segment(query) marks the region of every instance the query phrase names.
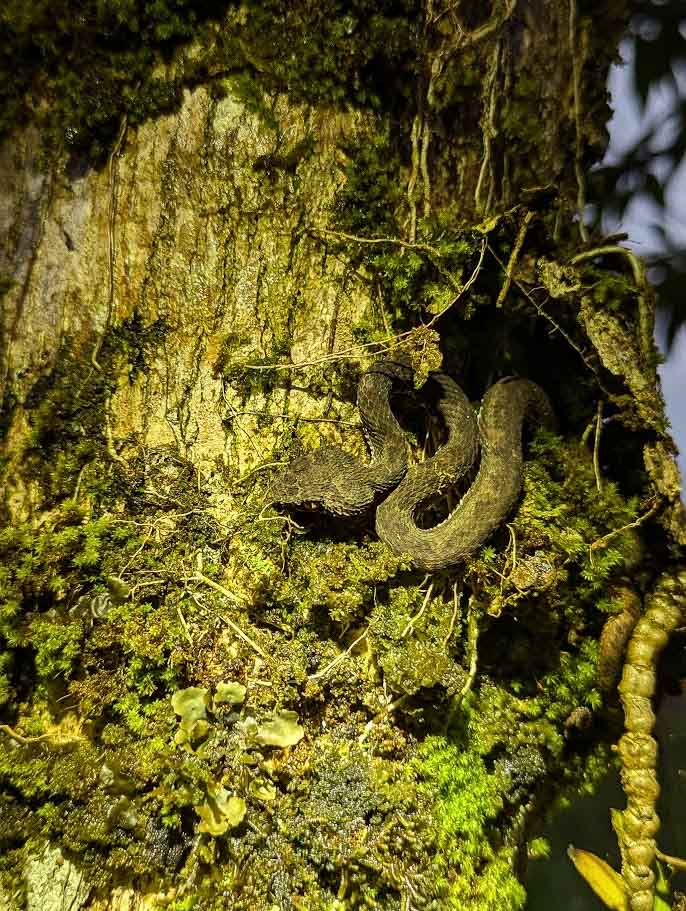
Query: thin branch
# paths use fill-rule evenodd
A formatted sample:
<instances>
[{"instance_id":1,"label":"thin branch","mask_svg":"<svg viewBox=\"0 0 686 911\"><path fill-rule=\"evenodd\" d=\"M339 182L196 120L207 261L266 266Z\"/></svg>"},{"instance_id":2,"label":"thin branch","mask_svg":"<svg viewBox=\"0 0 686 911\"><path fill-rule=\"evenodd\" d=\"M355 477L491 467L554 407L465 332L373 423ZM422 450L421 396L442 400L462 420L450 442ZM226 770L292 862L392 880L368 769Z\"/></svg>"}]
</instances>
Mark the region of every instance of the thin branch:
<instances>
[{"instance_id":1,"label":"thin branch","mask_svg":"<svg viewBox=\"0 0 686 911\"><path fill-rule=\"evenodd\" d=\"M603 401L599 400L597 408L596 426L595 433L593 455L593 464L597 489L599 493L602 493L602 483L599 462L599 450L603 421Z\"/></svg>"},{"instance_id":2,"label":"thin branch","mask_svg":"<svg viewBox=\"0 0 686 911\"><path fill-rule=\"evenodd\" d=\"M447 646L453 633L459 612L459 602L457 592L457 583L453 582L453 609L449 629L444 641L444 646Z\"/></svg>"},{"instance_id":3,"label":"thin branch","mask_svg":"<svg viewBox=\"0 0 686 911\"><path fill-rule=\"evenodd\" d=\"M630 262L637 286L641 286L645 285L645 278L640 260L630 249L615 244L611 245L605 245L585 251L575 255L569 262L574 265L582 261L602 255L615 254L620 254L627 258Z\"/></svg>"},{"instance_id":4,"label":"thin branch","mask_svg":"<svg viewBox=\"0 0 686 911\"><path fill-rule=\"evenodd\" d=\"M235 594L225 587L206 576L198 570L187 577L183 577L183 581L194 581L201 582L212 588L224 596L235 604L243 606L243 602ZM253 639L248 636L234 621L222 614L217 614L222 621L238 636L245 642L264 659L268 661L268 656Z\"/></svg>"},{"instance_id":5,"label":"thin branch","mask_svg":"<svg viewBox=\"0 0 686 911\"><path fill-rule=\"evenodd\" d=\"M442 267L438 260L442 259L444 254L427 244L420 243L416 243L414 239L410 242L401 240L400 238L365 238L361 236L348 234L341 232L328 229L317 229L310 232L314 237L318 234L327 234L363 244L377 244L390 243L398 245L404 248L418 250L426 253L431 258L431 262L453 287L458 287L451 273ZM414 229L416 235L416 225Z\"/></svg>"},{"instance_id":6,"label":"thin branch","mask_svg":"<svg viewBox=\"0 0 686 911\"><path fill-rule=\"evenodd\" d=\"M418 111L413 120L411 131L412 155L411 153L412 168L410 177L408 183L407 194L410 213L410 227L409 234L411 243L414 243L416 236L416 204L414 195L418 177L420 157L419 150L419 137L422 131L422 115Z\"/></svg>"},{"instance_id":7,"label":"thin branch","mask_svg":"<svg viewBox=\"0 0 686 911\"><path fill-rule=\"evenodd\" d=\"M120 464L125 464L125 460L116 450L113 437L110 418L110 408L111 396L107 396L104 409L105 415L106 446L109 457Z\"/></svg>"},{"instance_id":8,"label":"thin branch","mask_svg":"<svg viewBox=\"0 0 686 911\"><path fill-rule=\"evenodd\" d=\"M149 523L141 523L143 524L147 524L149 529L142 543L122 568L120 569L119 574L122 577L127 570L135 560L142 552L155 531L159 531L157 524L157 522L162 520L156 520L155 522Z\"/></svg>"},{"instance_id":9,"label":"thin branch","mask_svg":"<svg viewBox=\"0 0 686 911\"><path fill-rule=\"evenodd\" d=\"M245 606L245 602L234 593L224 586L205 576L201 571L197 570L190 575L182 577L182 582L193 581L201 582L205 584L226 597L236 605Z\"/></svg>"},{"instance_id":10,"label":"thin branch","mask_svg":"<svg viewBox=\"0 0 686 911\"><path fill-rule=\"evenodd\" d=\"M484 148L484 152L475 190L475 208L477 212L488 211L491 199L493 179L491 174L491 183L485 207L481 202L482 189L491 163L491 141L497 132L495 124L497 75L500 62L501 48L501 42L497 42L486 76L484 95L488 95L488 104L482 116L482 132Z\"/></svg>"},{"instance_id":11,"label":"thin branch","mask_svg":"<svg viewBox=\"0 0 686 911\"><path fill-rule=\"evenodd\" d=\"M496 301L496 308L501 308L504 302L511 285L513 275L528 229L528 227L535 214L532 210L527 210L519 230L505 271L506 277Z\"/></svg>"},{"instance_id":12,"label":"thin branch","mask_svg":"<svg viewBox=\"0 0 686 911\"><path fill-rule=\"evenodd\" d=\"M585 191L585 178L582 155L583 151L583 138L581 100L581 67L582 63L577 56L577 13L576 0L570 0L569 19L569 42L572 61L575 129L576 138L575 149L575 160L574 164L578 190L577 195L577 205L579 230L582 241L588 244L589 236L584 220L586 202Z\"/></svg>"},{"instance_id":13,"label":"thin branch","mask_svg":"<svg viewBox=\"0 0 686 911\"><path fill-rule=\"evenodd\" d=\"M347 649L335 658L322 670L308 676L309 680L319 679L329 674L331 670L344 660L360 642L366 639L368 631L368 627L362 634L355 639Z\"/></svg>"},{"instance_id":14,"label":"thin branch","mask_svg":"<svg viewBox=\"0 0 686 911\"><path fill-rule=\"evenodd\" d=\"M657 859L667 864L674 869L686 871L686 860L678 857L666 854L656 848L655 851Z\"/></svg>"},{"instance_id":15,"label":"thin branch","mask_svg":"<svg viewBox=\"0 0 686 911\"><path fill-rule=\"evenodd\" d=\"M659 502L655 501L652 507L644 514L634 521L614 530L593 542L589 547L589 558L592 565L593 563L593 552L598 549L606 546L616 537L626 531L638 527L650 518L658 510Z\"/></svg>"},{"instance_id":16,"label":"thin branch","mask_svg":"<svg viewBox=\"0 0 686 911\"><path fill-rule=\"evenodd\" d=\"M507 577L508 580L510 580L516 568L517 562L517 553L516 536L513 525L508 522L506 526L510 534L512 547L512 564L511 569ZM502 594L503 585L505 578L503 574L501 577L501 592Z\"/></svg>"},{"instance_id":17,"label":"thin branch","mask_svg":"<svg viewBox=\"0 0 686 911\"><path fill-rule=\"evenodd\" d=\"M0 724L0 731L5 733L22 745L27 745L52 739L54 735L50 734L45 734L37 736L26 736L20 734L7 724Z\"/></svg>"},{"instance_id":18,"label":"thin branch","mask_svg":"<svg viewBox=\"0 0 686 911\"><path fill-rule=\"evenodd\" d=\"M462 47L477 43L483 40L495 31L500 26L510 19L517 5L517 0L507 0L507 6L503 15L494 14L488 21L474 31L470 32L464 31L462 40L460 42L460 47Z\"/></svg>"},{"instance_id":19,"label":"thin branch","mask_svg":"<svg viewBox=\"0 0 686 911\"><path fill-rule=\"evenodd\" d=\"M514 283L528 300L540 315L550 323L579 355L590 371L597 377L597 372L593 365L589 362L583 352L559 323L542 308L518 279L514 278ZM491 254L504 272L507 272L506 267L490 245L488 245L488 249Z\"/></svg>"},{"instance_id":20,"label":"thin branch","mask_svg":"<svg viewBox=\"0 0 686 911\"><path fill-rule=\"evenodd\" d=\"M467 640L467 651L469 658L469 669L466 681L456 698L454 705L454 709L461 704L464 698L470 691L476 678L477 668L478 645L479 629L477 611L473 608L474 598L475 597L471 596L468 603Z\"/></svg>"},{"instance_id":21,"label":"thin branch","mask_svg":"<svg viewBox=\"0 0 686 911\"><path fill-rule=\"evenodd\" d=\"M440 318L457 303L475 282L480 272L487 247L487 240L485 236L482 241L482 245L478 262L470 277L462 288L458 293L439 313L435 314L427 324L418 328L425 329L432 328L436 321Z\"/></svg>"},{"instance_id":22,"label":"thin branch","mask_svg":"<svg viewBox=\"0 0 686 911\"><path fill-rule=\"evenodd\" d=\"M280 461L276 461L274 462L269 462L258 465L236 480L234 486L238 486L243 484L250 478L259 472L264 470L289 464L288 462Z\"/></svg>"},{"instance_id":23,"label":"thin branch","mask_svg":"<svg viewBox=\"0 0 686 911\"><path fill-rule=\"evenodd\" d=\"M578 254L569 261L573 265L587 259L602 255L610 255L615 254L623 256L629 261L638 293L639 311L639 329L641 349L644 357L648 357L654 348L653 339L654 322L652 309L646 299L647 283L644 263L630 250L619 245L604 245Z\"/></svg>"},{"instance_id":24,"label":"thin branch","mask_svg":"<svg viewBox=\"0 0 686 911\"><path fill-rule=\"evenodd\" d=\"M414 627L414 626L423 615L430 600L433 588L433 581L429 586L419 612L409 620L401 635L401 638L405 638Z\"/></svg>"},{"instance_id":25,"label":"thin branch","mask_svg":"<svg viewBox=\"0 0 686 911\"><path fill-rule=\"evenodd\" d=\"M339 419L318 417L307 417L300 415L294 418L292 415L286 413L274 414L263 410L249 409L245 409L237 413L232 417L237 417L245 415L252 415L275 420L296 420L300 422L319 423L328 423L353 427L357 429L362 429L362 425L360 421L348 421L343 419ZM276 465L286 463L269 463Z\"/></svg>"},{"instance_id":26,"label":"thin branch","mask_svg":"<svg viewBox=\"0 0 686 911\"><path fill-rule=\"evenodd\" d=\"M250 432L243 427L241 422L238 419L238 413L236 408L229 400L226 394L226 390L222 386L222 396L225 403L231 412L231 419L245 436L255 452L261 457L262 455L262 449L258 446Z\"/></svg>"},{"instance_id":27,"label":"thin branch","mask_svg":"<svg viewBox=\"0 0 686 911\"><path fill-rule=\"evenodd\" d=\"M117 174L116 161L120 155L128 124L128 115L124 114L121 121L118 137L108 159L108 187L109 191L107 231L108 241L108 288L107 311L104 331L98 338L91 354L91 363L99 372L102 368L97 359L105 335L111 324L114 299L115 283L114 271L115 267L115 239L116 217L116 190Z\"/></svg>"},{"instance_id":28,"label":"thin branch","mask_svg":"<svg viewBox=\"0 0 686 911\"><path fill-rule=\"evenodd\" d=\"M86 470L90 463L86 462L81 468L77 477L77 481L75 487L72 499L72 503L75 504L77 503L83 476Z\"/></svg>"},{"instance_id":29,"label":"thin branch","mask_svg":"<svg viewBox=\"0 0 686 911\"><path fill-rule=\"evenodd\" d=\"M179 605L177 605L177 613L188 640L191 645L193 644L193 640L189 630L188 625L184 617Z\"/></svg>"},{"instance_id":30,"label":"thin branch","mask_svg":"<svg viewBox=\"0 0 686 911\"><path fill-rule=\"evenodd\" d=\"M423 251L440 258L443 254L435 248L427 244L405 241L399 238L387 237L381 237L367 238L362 236L349 234L344 232L323 228L317 229L316 233L336 237L358 243L371 245L386 244L393 244L405 248Z\"/></svg>"}]
</instances>

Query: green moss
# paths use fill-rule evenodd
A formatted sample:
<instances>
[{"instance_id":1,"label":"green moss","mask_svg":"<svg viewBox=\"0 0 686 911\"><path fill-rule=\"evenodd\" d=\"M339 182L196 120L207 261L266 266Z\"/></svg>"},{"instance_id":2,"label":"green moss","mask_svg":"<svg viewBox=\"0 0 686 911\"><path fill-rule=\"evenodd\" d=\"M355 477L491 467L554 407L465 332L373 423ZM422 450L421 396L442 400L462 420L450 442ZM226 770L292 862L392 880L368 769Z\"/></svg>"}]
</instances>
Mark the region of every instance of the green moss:
<instances>
[{"instance_id":1,"label":"green moss","mask_svg":"<svg viewBox=\"0 0 686 911\"><path fill-rule=\"evenodd\" d=\"M105 889L119 870L176 881L171 843L186 857L188 833L204 834L195 858L194 902L220 909L222 892L231 888L239 911L279 897L273 891L276 871L305 907L336 907L335 902L398 911L407 882L423 900L476 911L521 906L523 894L514 874L515 849L504 846L502 836L544 776L558 775L570 790L593 780L583 756L568 756L563 721L578 706L596 707L594 643L563 647L555 623L546 628L535 600L515 599L505 608L521 618L524 634L506 638L509 651L526 642L529 623L558 646L550 651L552 666L531 685L517 662L493 674L502 637L498 619L480 612L479 667L485 670L458 707L452 702L465 685L469 659L462 605L456 617L452 588L438 582L423 610L427 587L378 542L284 539L281 522L252 523L230 547L231 579L225 579L219 555L185 520L142 500L151 527L164 514L168 531L155 540L122 515L93 519L66 505L42 530L20 527L3 532L6 642L34 657L35 670L27 681L9 669L9 686L23 689L24 706L14 722L23 735L41 736L55 728L48 678L58 672L71 710L80 712L83 730L21 748L0 769L0 780L13 796L0 837L3 846L49 834L80 855L92 880ZM190 751L174 740L179 728L169 697L181 688L217 693L226 679L243 688L241 702L212 702L207 729ZM548 498L569 496L554 485L567 484L582 497L595 477L576 466L576 481L564 477L574 455L554 437L537 442L536 476ZM170 456L137 469L155 486L163 484L180 512L207 507L182 459ZM528 487L517 518L521 560L545 528L551 542L570 519ZM189 547L203 548L203 572L240 592L243 607L186 579ZM102 617L68 615L83 589L117 595ZM203 821L217 797L244 802L245 819L226 825ZM593 534L622 517L626 502L609 490L602 508L591 509ZM291 718L297 713L298 730L289 747L259 737L271 718ZM494 548L471 567L486 587L502 553ZM572 630L582 615L561 602L558 621ZM257 660L254 649L220 618L229 617L265 654ZM425 736L432 724L453 717L447 735ZM394 715L384 713L385 699L404 697ZM28 800L44 808L40 814L21 815ZM125 783L117 785L110 769L126 769ZM589 600L601 582L589 580Z\"/></svg>"},{"instance_id":2,"label":"green moss","mask_svg":"<svg viewBox=\"0 0 686 911\"><path fill-rule=\"evenodd\" d=\"M51 147L61 149L65 146L79 153L86 151L95 159L107 153L118 132L122 115L132 124L172 107L179 102L182 80L158 78L153 72L163 54L168 54L175 44L198 33L199 22L222 14L228 4L209 0L197 4L179 0L149 4L117 0L83 3L76 18L68 3L37 2L29 6L19 0L4 4L0 20L3 27L0 91L3 111L0 133L35 115L43 96L50 101L45 129Z\"/></svg>"},{"instance_id":3,"label":"green moss","mask_svg":"<svg viewBox=\"0 0 686 911\"><path fill-rule=\"evenodd\" d=\"M604 596L609 580L633 569L640 561L642 554L640 538L631 525L642 513L640 497L623 497L615 483L605 477L599 492L591 454L576 443L565 443L553 434L540 432L530 446L535 458L525 464L523 499L509 530L504 529L470 565L470 576L478 580L491 614L515 611L524 631L531 625L531 637L536 623L540 634L546 630L554 638L560 621L583 628L589 612L594 615L596 603ZM547 604L546 616L540 619L537 610L539 599ZM510 657L511 663L530 659L515 652Z\"/></svg>"},{"instance_id":4,"label":"green moss","mask_svg":"<svg viewBox=\"0 0 686 911\"><path fill-rule=\"evenodd\" d=\"M536 786L556 773L564 782L564 794L592 791L606 770L609 751L600 749L588 759L566 755L566 740L560 723L578 705L598 706L594 682L595 666L593 648L589 643L578 656L564 655L558 669L541 680L538 696L522 699L509 692L506 686L485 682L467 699L448 737L426 737L414 761L420 792L431 799L437 843L434 865L447 908L492 909L524 907L525 893L516 876L517 851L508 835L509 827L517 825L517 809Z\"/></svg>"},{"instance_id":5,"label":"green moss","mask_svg":"<svg viewBox=\"0 0 686 911\"><path fill-rule=\"evenodd\" d=\"M136 312L130 319L107 331L99 346L99 368L95 367L81 352L76 351L70 339L64 339L53 369L37 380L27 394L23 403L28 414L31 430L25 445L23 474L40 482L46 506L72 496L81 484L82 472L88 471L87 485L92 494L100 499L122 495L128 488L117 462L112 459L108 447L106 417L109 398L115 392L118 372L126 372L130 382L149 367L149 359L162 343L169 328L162 319L146 326Z\"/></svg>"},{"instance_id":6,"label":"green moss","mask_svg":"<svg viewBox=\"0 0 686 911\"><path fill-rule=\"evenodd\" d=\"M280 0L239 5L229 0L172 0L148 4L123 0L90 1L82 4L77 18L66 3L37 2L28 7L19 0L4 5L0 20L3 30L0 63L1 134L26 120L39 119L47 146L54 151L70 150L76 157L86 154L91 163L101 163L111 151L124 118L130 126L174 109L180 102L183 88L202 82L215 82L215 94L226 90L221 82L230 76L247 106L270 117L263 93L288 92L295 102L374 106L398 104L398 85L391 86L385 75L393 68L410 74L414 67L412 27L417 6L410 0L402 4L331 0L321 4L291 3ZM196 44L173 55L176 47L191 40Z\"/></svg>"},{"instance_id":7,"label":"green moss","mask_svg":"<svg viewBox=\"0 0 686 911\"><path fill-rule=\"evenodd\" d=\"M530 137L536 134L540 128L540 123L538 119L543 93L541 83L534 75L520 74L517 80L516 87L502 114L502 120L504 132L510 142L519 145L524 145L528 143Z\"/></svg>"},{"instance_id":8,"label":"green moss","mask_svg":"<svg viewBox=\"0 0 686 911\"><path fill-rule=\"evenodd\" d=\"M572 439L589 416L585 400L569 421L569 439L543 433L528 446L523 497L510 521L467 564L425 580L374 539L371 522L327 524L316 517L306 529L265 508L269 484L263 471L231 489L232 499L220 514L192 464L172 447L130 449L125 467L111 457L104 415L113 377L146 371L167 329L134 321L107 334L100 351L101 372L71 353L31 394L29 469L47 492L41 521L2 532L0 694L11 729L0 734L10 759L0 763L4 820L0 840L17 871L38 840L50 835L83 858L87 879L106 891L125 869L132 883L191 889L171 906L222 909L229 891L236 911L298 899L302 908L369 908L397 911L413 896L426 907L472 909L521 908L524 894L514 872L532 799L552 783L558 796L592 788L609 754L576 736L571 717L600 707L594 673L603 594L615 580L637 569L645 546L639 530L629 528L642 506L607 477L597 478L590 455ZM360 266L382 284L394 326L433 312L454 292L446 275L462 282L474 267L480 244L466 233L422 224L433 249L406 250L345 242ZM382 159L393 143L386 140L350 168L338 211L345 233L376 231L363 212L370 205L389 233L399 232L392 203L397 189ZM342 367L337 373L315 372L311 391L351 402L359 369ZM457 363L487 347L472 324L458 318L443 347ZM229 336L216 364L217 375L243 384L240 364L250 340ZM507 302L513 333L503 333L503 364L517 363L517 331L530 332L527 302ZM271 327L277 359L288 351L294 302L275 298ZM489 271L462 315L478 321L499 281ZM200 694L181 738L172 693ZM489 241L506 260L517 225L505 217ZM276 450L286 453L300 428L289 421ZM274 375L266 371L244 394L269 391ZM80 475L84 509L71 502ZM287 171L291 162L279 159L263 166ZM233 479L217 474L215 493Z\"/></svg>"},{"instance_id":9,"label":"green moss","mask_svg":"<svg viewBox=\"0 0 686 911\"><path fill-rule=\"evenodd\" d=\"M368 633L372 649L387 682L394 691L411 694L440 684L453 694L463 686L466 676L460 667L456 667L449 640L454 619L453 604L447 599L437 597L427 603L427 590L418 585L396 585L389 586L387 595L381 593L369 618Z\"/></svg>"},{"instance_id":10,"label":"green moss","mask_svg":"<svg viewBox=\"0 0 686 911\"><path fill-rule=\"evenodd\" d=\"M435 820L438 850L434 863L441 890L444 894L441 907L448 909L471 909L481 911L515 910L524 907L525 893L515 874L517 855L516 849L509 847L494 835L503 809L503 794L506 790L505 770L501 767L489 773L483 760L447 742L442 738L432 737L425 741L418 754L418 768L421 782L420 790L430 796L435 803Z\"/></svg>"},{"instance_id":11,"label":"green moss","mask_svg":"<svg viewBox=\"0 0 686 911\"><path fill-rule=\"evenodd\" d=\"M406 189L402 176L407 166L397 137L388 130L380 129L364 144L346 149L346 180L334 203L334 227L338 233L325 237L326 245L345 252L346 259L370 276L383 302L385 323L377 318L374 328L361 322L354 330L359 341L375 340L386 334L389 327L404 329L417 323L419 316L429 316L440 312L446 308L468 276L468 267L473 266L476 247L471 237L456 230L456 218L445 214L420 221L418 242L413 248L393 242L406 235L401 220L406 218ZM386 238L388 243L378 243L379 238ZM372 238L376 243L364 243Z\"/></svg>"},{"instance_id":12,"label":"green moss","mask_svg":"<svg viewBox=\"0 0 686 911\"><path fill-rule=\"evenodd\" d=\"M153 870L161 882L178 882L169 844L178 843L181 863L193 833L205 838L193 859L197 872L195 898L209 909L221 907L221 892L233 888L238 911L277 899L271 884L277 869L305 907L335 907L335 901L398 911L406 882L428 902L477 911L522 906L523 893L514 873L516 855L504 837L542 781L556 778L566 793L593 786L602 760L570 751L565 721L577 708L596 710L595 641L582 633L594 624L594 601L613 575L627 571L641 555L636 538L617 535L590 560L589 544L633 518L636 506L608 482L598 495L592 463L577 447L545 433L533 442L522 502L512 522L520 574L514 573L506 531L466 566L460 580L435 579L433 590L362 528L342 540L284 531L283 521L243 522L240 537L221 538L191 466L176 453L161 452L129 467L130 494L115 514L96 518L65 502L40 529L20 525L2 532L3 637L8 651L23 660L4 663L5 691L19 733L49 739L23 745L0 770L0 782L12 797L3 846L50 835L83 857L88 874L104 889L123 867L134 877ZM170 695L182 689L214 694L230 679L243 699L207 703L203 736L181 744ZM236 602L188 577L189 553L203 553L203 574L238 593ZM297 719L296 735L276 740L260 735L274 718ZM476 679L469 683L468 609L479 629ZM142 479L177 504L174 514L144 497ZM263 507L260 486L244 490L243 516ZM458 581L480 595L468 603L452 587ZM79 713L81 728L71 729L59 705ZM117 787L107 769L126 769L126 783ZM188 513L203 514L213 528L188 523ZM552 573L531 561L539 550L553 566ZM96 596L110 599L102 613L88 607ZM242 812L218 820L230 799ZM21 815L27 801L43 807L41 814ZM531 662L533 637L545 661ZM161 520L165 535L148 534ZM123 364L141 365L129 351Z\"/></svg>"},{"instance_id":13,"label":"green moss","mask_svg":"<svg viewBox=\"0 0 686 911\"><path fill-rule=\"evenodd\" d=\"M84 588L105 588L105 577L114 559L118 560L137 540L132 541L128 530L104 518L88 522L82 510L71 507L65 510L56 526L46 525L39 533L27 523L0 531L0 636L11 649L29 649L34 661L35 684L45 687L56 677L64 681L69 679L82 651L85 619L81 611L75 609L77 598ZM5 675L14 666L8 652L3 663ZM8 676L4 680L5 694L13 690Z\"/></svg>"}]
</instances>

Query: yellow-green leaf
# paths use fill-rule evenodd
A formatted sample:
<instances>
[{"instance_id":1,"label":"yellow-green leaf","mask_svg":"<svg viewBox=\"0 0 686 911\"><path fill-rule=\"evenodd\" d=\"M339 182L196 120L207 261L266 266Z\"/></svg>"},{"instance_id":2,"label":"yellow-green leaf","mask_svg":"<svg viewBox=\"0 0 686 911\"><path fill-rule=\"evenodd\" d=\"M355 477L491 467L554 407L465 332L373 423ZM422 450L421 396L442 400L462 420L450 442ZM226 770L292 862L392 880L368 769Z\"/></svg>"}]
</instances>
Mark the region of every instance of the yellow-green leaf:
<instances>
[{"instance_id":1,"label":"yellow-green leaf","mask_svg":"<svg viewBox=\"0 0 686 911\"><path fill-rule=\"evenodd\" d=\"M238 826L245 816L246 812L246 804L243 798L231 795L225 788L221 787L208 794L207 799L203 804L195 808L197 813L202 818L197 830L215 836L223 835L228 829Z\"/></svg>"},{"instance_id":2,"label":"yellow-green leaf","mask_svg":"<svg viewBox=\"0 0 686 911\"><path fill-rule=\"evenodd\" d=\"M629 911L629 904L627 892L621 875L603 860L593 853L581 849L577 849L571 844L566 852L576 869L596 894L611 911Z\"/></svg>"},{"instance_id":3,"label":"yellow-green leaf","mask_svg":"<svg viewBox=\"0 0 686 911\"><path fill-rule=\"evenodd\" d=\"M296 712L289 710L283 710L276 714L269 720L259 726L255 739L262 745L285 747L297 744L304 735L304 729L298 722L298 717Z\"/></svg>"},{"instance_id":4,"label":"yellow-green leaf","mask_svg":"<svg viewBox=\"0 0 686 911\"><path fill-rule=\"evenodd\" d=\"M246 692L246 687L238 682L231 681L219 683L214 696L213 705L225 704L238 705L242 704L245 698Z\"/></svg>"},{"instance_id":5,"label":"yellow-green leaf","mask_svg":"<svg viewBox=\"0 0 686 911\"><path fill-rule=\"evenodd\" d=\"M268 802L275 799L277 793L275 785L271 782L267 780L256 779L256 780L251 781L248 787L249 793L254 797L264 802Z\"/></svg>"},{"instance_id":6,"label":"yellow-green leaf","mask_svg":"<svg viewBox=\"0 0 686 911\"><path fill-rule=\"evenodd\" d=\"M672 905L670 898L671 892L669 881L667 878L663 865L658 861L656 863L657 873L656 878L653 911L671 911Z\"/></svg>"},{"instance_id":7,"label":"yellow-green leaf","mask_svg":"<svg viewBox=\"0 0 686 911\"><path fill-rule=\"evenodd\" d=\"M200 687L189 687L184 689L174 692L171 698L172 707L177 715L181 716L183 720L189 726L195 721L206 718L206 709L209 703L208 691L204 688Z\"/></svg>"}]
</instances>

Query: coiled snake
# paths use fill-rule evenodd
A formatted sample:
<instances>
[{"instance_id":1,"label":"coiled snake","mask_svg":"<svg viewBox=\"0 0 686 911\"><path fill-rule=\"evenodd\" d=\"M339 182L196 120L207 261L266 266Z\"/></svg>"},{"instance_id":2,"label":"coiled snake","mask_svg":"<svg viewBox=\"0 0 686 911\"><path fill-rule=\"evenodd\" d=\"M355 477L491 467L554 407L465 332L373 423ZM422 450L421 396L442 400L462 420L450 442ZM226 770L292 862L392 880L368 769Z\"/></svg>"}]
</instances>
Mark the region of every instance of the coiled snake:
<instances>
[{"instance_id":1,"label":"coiled snake","mask_svg":"<svg viewBox=\"0 0 686 911\"><path fill-rule=\"evenodd\" d=\"M448 429L448 440L432 457L408 469L405 438L389 404L393 383L410 383L412 373L408 361L401 356L377 361L363 374L358 389L358 407L372 458L366 465L338 447L325 446L294 460L275 477L272 486L273 501L294 509L315 508L342 517L361 515L390 490L389 494L376 510L376 529L380 538L396 553L408 555L415 567L432 572L457 564L477 549L503 521L519 496L522 480L522 432L524 421L531 419L545 426L554 425L554 414L547 396L538 385L526 379L508 378L495 383L485 394L478 417L463 392L451 378L439 372L430 375L440 388L439 410ZM470 470L480 449L481 459L476 478L451 514L435 527L421 528L416 522L427 499L443 493Z\"/></svg>"}]
</instances>

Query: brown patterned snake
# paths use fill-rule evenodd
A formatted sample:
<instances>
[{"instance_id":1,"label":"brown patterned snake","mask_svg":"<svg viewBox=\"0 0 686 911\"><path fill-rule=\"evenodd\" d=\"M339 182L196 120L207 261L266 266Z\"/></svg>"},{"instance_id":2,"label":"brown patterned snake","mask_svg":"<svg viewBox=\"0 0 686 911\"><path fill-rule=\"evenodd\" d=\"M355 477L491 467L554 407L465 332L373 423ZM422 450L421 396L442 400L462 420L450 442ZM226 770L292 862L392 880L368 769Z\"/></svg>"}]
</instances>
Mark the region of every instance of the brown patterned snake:
<instances>
[{"instance_id":1,"label":"brown patterned snake","mask_svg":"<svg viewBox=\"0 0 686 911\"><path fill-rule=\"evenodd\" d=\"M486 393L477 419L470 403L455 382L440 372L430 375L442 390L438 407L448 430L448 441L431 457L408 470L404 437L390 406L389 395L393 379L408 382L412 375L406 362L400 359L378 361L362 377L358 392L358 405L373 461L367 466L336 447L323 447L293 461L273 480L273 501L295 508L320 508L341 517L364 513L387 489L395 488L376 511L376 529L379 536L395 553L408 555L415 566L432 572L454 565L476 550L503 521L519 496L522 480L522 431L525 418L549 426L553 423L553 410L542 388L529 380L512 378L499 381ZM420 528L416 521L425 502L457 482L471 468L480 447L481 459L478 474L462 500L444 521L431 528Z\"/></svg>"},{"instance_id":2,"label":"brown patterned snake","mask_svg":"<svg viewBox=\"0 0 686 911\"><path fill-rule=\"evenodd\" d=\"M362 463L349 453L335 446L326 445L297 458L275 477L272 484L273 500L287 507L299 509L321 509L336 516L349 517L364 513L378 500L379 495L395 487L407 472L407 451L403 432L391 410L389 398L395 381L408 385L413 377L407 358L399 357L395 359L388 358L376 362L363 374L358 387L358 407L365 435L372 457L370 464Z\"/></svg>"}]
</instances>

